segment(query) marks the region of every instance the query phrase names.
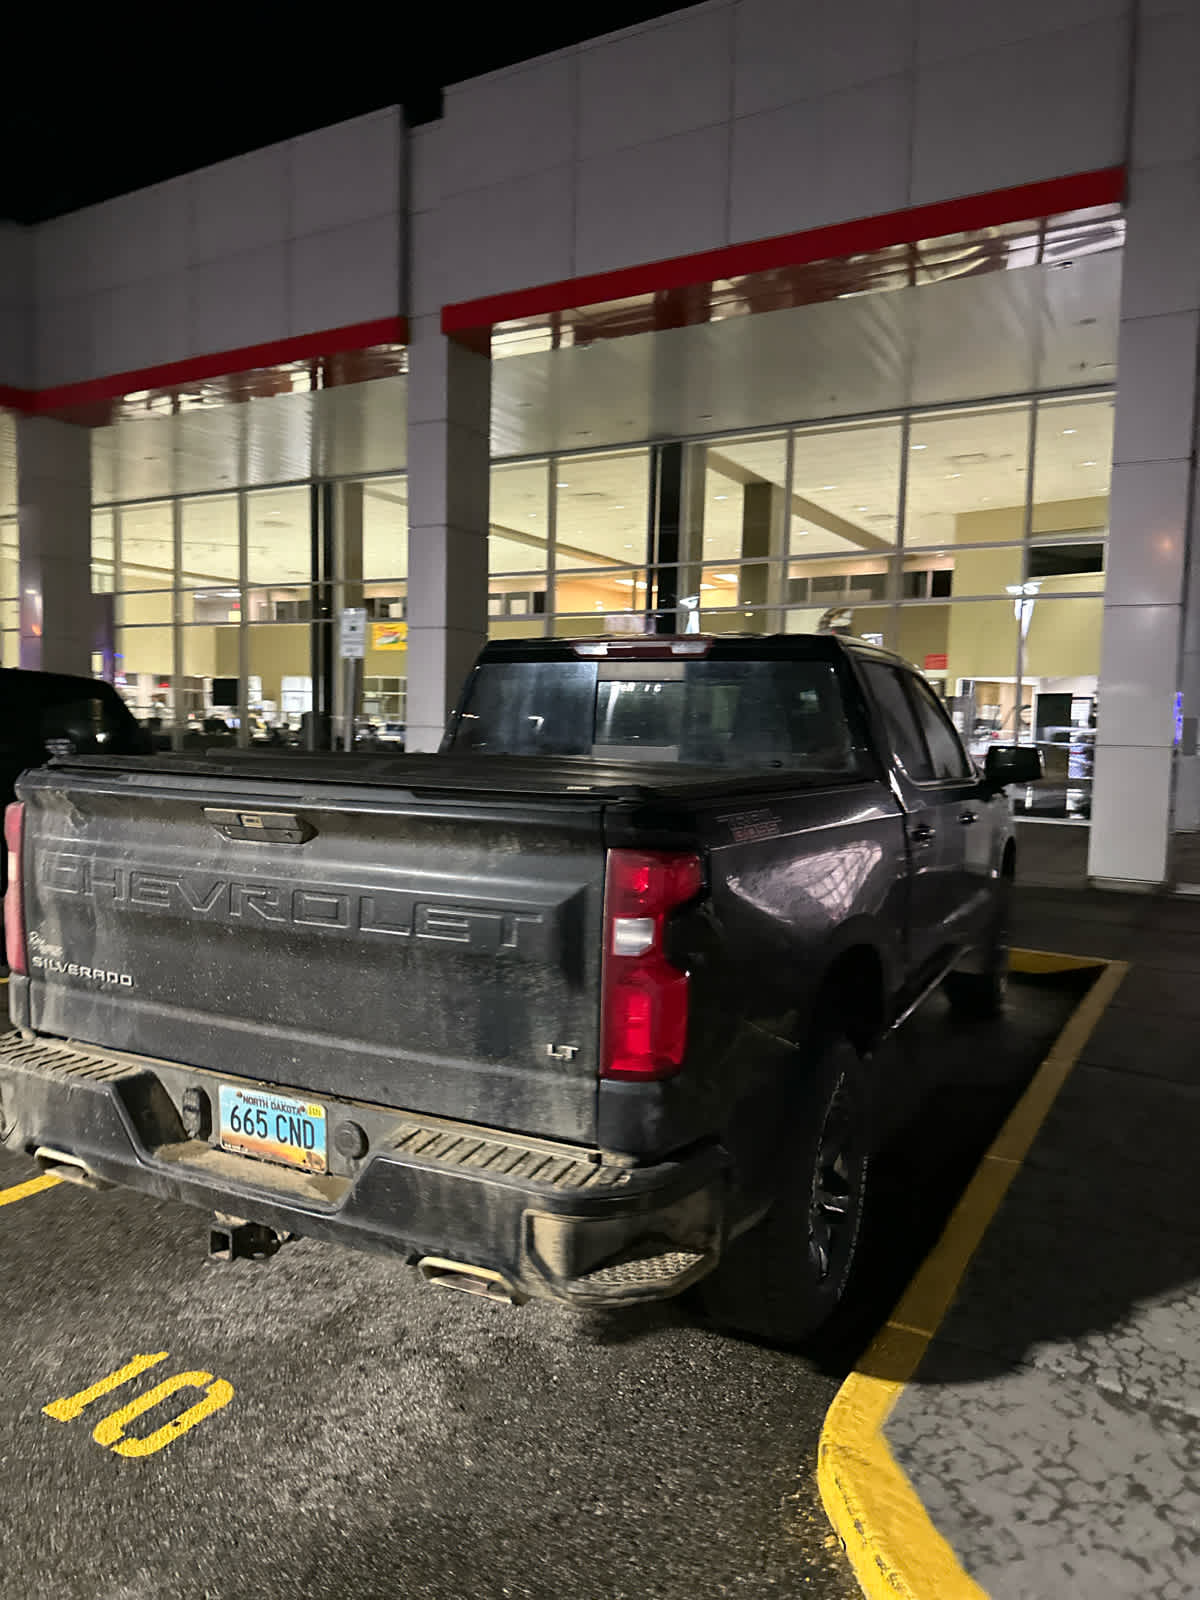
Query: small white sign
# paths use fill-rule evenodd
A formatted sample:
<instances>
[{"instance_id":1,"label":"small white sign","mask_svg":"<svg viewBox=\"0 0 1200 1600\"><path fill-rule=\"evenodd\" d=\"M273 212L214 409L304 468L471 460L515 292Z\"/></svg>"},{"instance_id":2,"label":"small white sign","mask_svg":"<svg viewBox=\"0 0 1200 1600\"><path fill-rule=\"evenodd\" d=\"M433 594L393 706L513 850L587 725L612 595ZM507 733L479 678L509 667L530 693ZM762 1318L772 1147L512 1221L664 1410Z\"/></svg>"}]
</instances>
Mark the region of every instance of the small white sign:
<instances>
[{"instance_id":1,"label":"small white sign","mask_svg":"<svg viewBox=\"0 0 1200 1600\"><path fill-rule=\"evenodd\" d=\"M339 654L344 659L364 659L366 651L366 624L367 614L365 608L345 608L340 614L340 639Z\"/></svg>"}]
</instances>

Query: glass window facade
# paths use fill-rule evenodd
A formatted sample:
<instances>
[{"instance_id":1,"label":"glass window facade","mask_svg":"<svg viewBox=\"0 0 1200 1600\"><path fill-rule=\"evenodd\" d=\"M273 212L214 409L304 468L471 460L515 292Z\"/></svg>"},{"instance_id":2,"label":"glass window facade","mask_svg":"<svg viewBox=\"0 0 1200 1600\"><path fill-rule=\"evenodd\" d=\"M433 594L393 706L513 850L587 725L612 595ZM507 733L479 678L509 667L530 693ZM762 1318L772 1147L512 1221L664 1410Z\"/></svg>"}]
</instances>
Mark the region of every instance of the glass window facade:
<instances>
[{"instance_id":1,"label":"glass window facade","mask_svg":"<svg viewBox=\"0 0 1200 1600\"><path fill-rule=\"evenodd\" d=\"M982 759L990 742L1019 739L1044 745L1048 779L1017 799L1017 810L1074 821L1089 816L1107 529L1114 393L1109 388L991 403L918 409L830 424L494 465L489 611L491 635L542 633L570 635L643 627L648 613L664 613L682 630L764 632L843 628L896 649L930 676L971 752Z\"/></svg>"},{"instance_id":2,"label":"glass window facade","mask_svg":"<svg viewBox=\"0 0 1200 1600\"><path fill-rule=\"evenodd\" d=\"M314 671L321 671L319 636L329 637L331 616L344 605L364 606L369 618L368 654L364 663L364 721L403 722L406 680L407 510L403 474L391 474L316 485L310 483L97 507L93 521L93 591L112 608L112 658L105 666L137 717L150 723L163 742L186 748L223 742L266 746L298 740L313 705Z\"/></svg>"},{"instance_id":3,"label":"glass window facade","mask_svg":"<svg viewBox=\"0 0 1200 1600\"><path fill-rule=\"evenodd\" d=\"M315 700L331 704L337 695L330 660L333 619L343 606L364 606L370 620L363 678L364 734L378 721L403 721L406 680L407 497L404 470L406 379L402 374L324 389L312 388L306 374L250 374L261 391L234 404L174 408L148 396L145 415L128 416L93 433L92 587L99 607L107 607L110 648L96 664L167 745L272 745L299 741Z\"/></svg>"}]
</instances>

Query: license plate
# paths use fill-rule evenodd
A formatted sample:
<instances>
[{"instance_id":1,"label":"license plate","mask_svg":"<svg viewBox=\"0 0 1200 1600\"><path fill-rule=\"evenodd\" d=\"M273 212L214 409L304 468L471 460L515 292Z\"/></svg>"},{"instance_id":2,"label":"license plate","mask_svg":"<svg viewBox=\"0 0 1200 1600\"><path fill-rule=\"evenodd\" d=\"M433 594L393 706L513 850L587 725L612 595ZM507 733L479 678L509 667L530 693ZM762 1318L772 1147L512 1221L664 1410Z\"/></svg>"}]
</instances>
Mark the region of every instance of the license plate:
<instances>
[{"instance_id":1,"label":"license plate","mask_svg":"<svg viewBox=\"0 0 1200 1600\"><path fill-rule=\"evenodd\" d=\"M219 1095L219 1135L222 1148L261 1159L300 1167L323 1174L327 1169L327 1124L324 1106L274 1094L230 1085L221 1085Z\"/></svg>"}]
</instances>

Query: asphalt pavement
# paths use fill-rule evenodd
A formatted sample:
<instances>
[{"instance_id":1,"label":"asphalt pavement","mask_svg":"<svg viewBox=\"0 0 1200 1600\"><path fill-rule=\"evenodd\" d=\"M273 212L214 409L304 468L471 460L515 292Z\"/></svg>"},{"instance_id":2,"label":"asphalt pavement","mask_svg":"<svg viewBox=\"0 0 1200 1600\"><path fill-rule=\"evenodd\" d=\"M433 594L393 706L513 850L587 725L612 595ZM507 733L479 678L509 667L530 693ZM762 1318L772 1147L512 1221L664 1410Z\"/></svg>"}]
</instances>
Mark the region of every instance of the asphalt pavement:
<instances>
[{"instance_id":1,"label":"asphalt pavement","mask_svg":"<svg viewBox=\"0 0 1200 1600\"><path fill-rule=\"evenodd\" d=\"M213 1265L206 1258L206 1218L182 1206L58 1185L21 1192L33 1164L0 1154L0 1262L4 1277L0 1366L0 1598L52 1593L59 1600L192 1600L355 1595L607 1600L782 1594L849 1600L859 1592L819 1505L813 1470L820 1425L841 1379L925 1251L983 1147L1049 1045L1077 996L1070 980L1021 981L1001 1026L959 1026L935 999L881 1063L880 1114L889 1127L853 1305L824 1343L801 1355L720 1336L678 1302L621 1315L584 1316L538 1302L516 1310L430 1287L395 1261L299 1240L264 1264Z\"/></svg>"}]
</instances>

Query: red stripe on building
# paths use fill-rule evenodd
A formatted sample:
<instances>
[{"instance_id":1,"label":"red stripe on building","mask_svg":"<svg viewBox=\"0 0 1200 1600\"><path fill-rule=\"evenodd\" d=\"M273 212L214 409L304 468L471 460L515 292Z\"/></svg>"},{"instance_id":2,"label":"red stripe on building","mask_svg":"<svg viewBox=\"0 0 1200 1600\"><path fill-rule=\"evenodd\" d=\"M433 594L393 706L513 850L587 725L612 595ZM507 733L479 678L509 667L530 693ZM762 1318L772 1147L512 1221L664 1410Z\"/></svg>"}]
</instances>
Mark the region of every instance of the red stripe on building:
<instances>
[{"instance_id":1,"label":"red stripe on building","mask_svg":"<svg viewBox=\"0 0 1200 1600\"><path fill-rule=\"evenodd\" d=\"M201 355L144 369L115 373L91 380L39 390L26 390L0 387L0 406L35 415L80 415L134 393L173 390L230 376L408 342L407 318L392 316L269 342Z\"/></svg>"},{"instance_id":2,"label":"red stripe on building","mask_svg":"<svg viewBox=\"0 0 1200 1600\"><path fill-rule=\"evenodd\" d=\"M442 329L445 334L463 336L503 323L644 295L656 294L708 282L867 253L899 245L1121 202L1125 194L1125 168L1118 166L965 197L856 220L451 304L442 309Z\"/></svg>"}]
</instances>

